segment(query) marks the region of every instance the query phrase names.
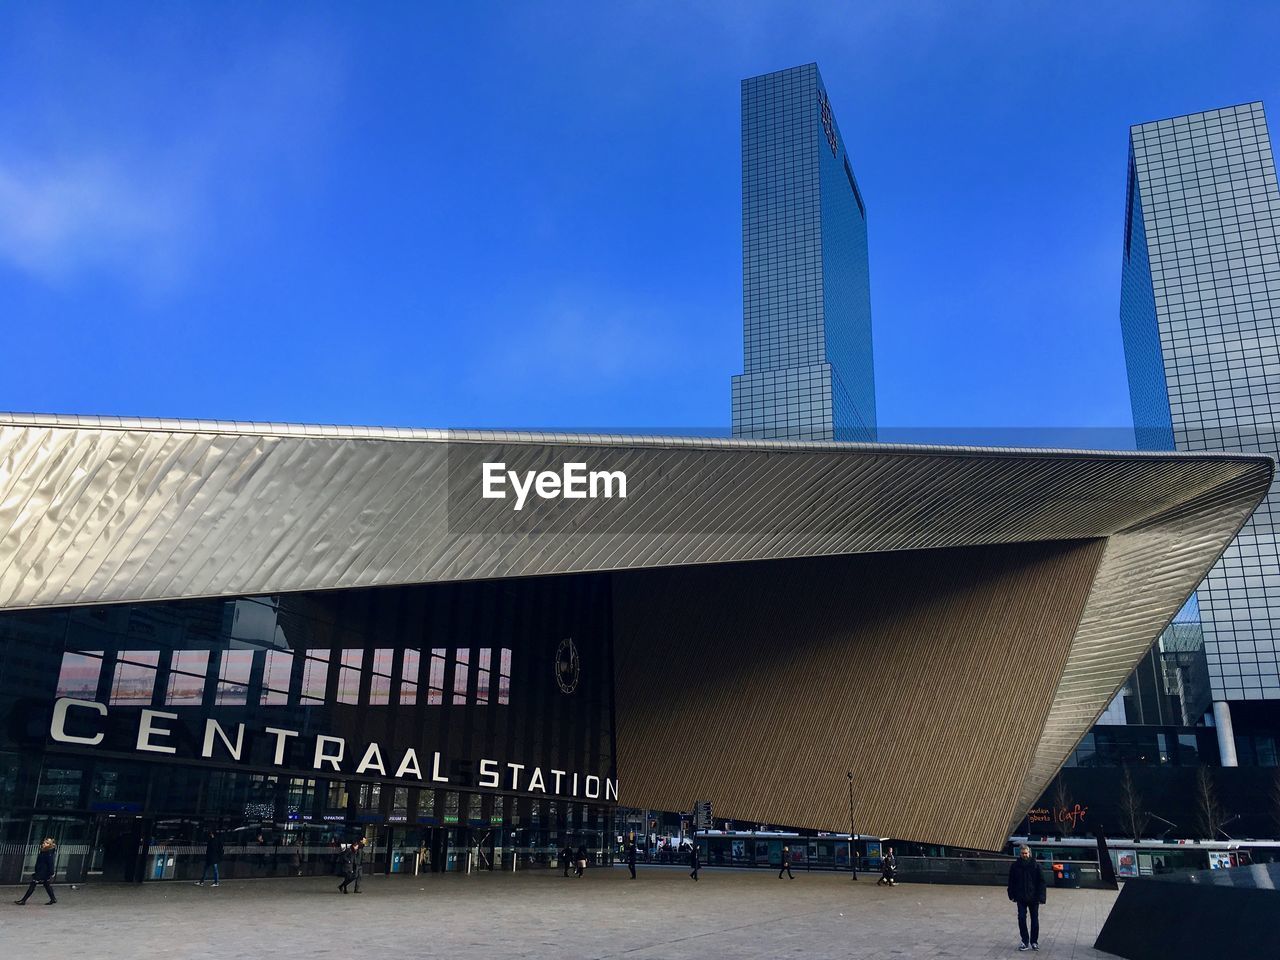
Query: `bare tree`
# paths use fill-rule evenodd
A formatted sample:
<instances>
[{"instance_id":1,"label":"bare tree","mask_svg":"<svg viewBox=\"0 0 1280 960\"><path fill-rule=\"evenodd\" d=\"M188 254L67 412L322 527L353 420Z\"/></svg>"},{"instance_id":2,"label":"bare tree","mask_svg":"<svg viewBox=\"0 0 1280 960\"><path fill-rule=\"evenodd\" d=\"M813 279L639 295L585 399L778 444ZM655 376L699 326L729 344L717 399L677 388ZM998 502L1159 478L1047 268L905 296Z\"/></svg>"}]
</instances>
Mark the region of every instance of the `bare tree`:
<instances>
[{"instance_id":1,"label":"bare tree","mask_svg":"<svg viewBox=\"0 0 1280 960\"><path fill-rule=\"evenodd\" d=\"M1197 769L1196 782L1196 812L1197 826L1205 839L1216 839L1225 821L1225 813L1217 797L1216 787L1209 767L1202 765Z\"/></svg>"},{"instance_id":2,"label":"bare tree","mask_svg":"<svg viewBox=\"0 0 1280 960\"><path fill-rule=\"evenodd\" d=\"M1128 833L1138 842L1150 819L1144 808L1143 798L1132 775L1129 765L1124 766L1120 787L1120 815Z\"/></svg>"}]
</instances>

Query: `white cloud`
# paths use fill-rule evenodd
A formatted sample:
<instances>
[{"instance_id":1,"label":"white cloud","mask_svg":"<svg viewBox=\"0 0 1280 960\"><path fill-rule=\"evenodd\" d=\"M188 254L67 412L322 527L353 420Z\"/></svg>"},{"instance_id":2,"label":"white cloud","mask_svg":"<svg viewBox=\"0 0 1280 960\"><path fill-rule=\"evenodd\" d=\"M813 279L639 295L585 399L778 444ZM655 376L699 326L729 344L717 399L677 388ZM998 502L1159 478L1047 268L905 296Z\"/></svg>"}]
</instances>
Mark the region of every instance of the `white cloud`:
<instances>
[{"instance_id":1,"label":"white cloud","mask_svg":"<svg viewBox=\"0 0 1280 960\"><path fill-rule=\"evenodd\" d=\"M309 35L238 50L219 70L195 75L169 62L122 69L118 63L96 63L90 71L117 83L106 102L77 103L60 96L53 105L71 119L49 134L0 144L0 262L51 286L106 274L145 297L163 296L181 286L218 245L235 244L238 231L254 229L265 214L272 190L283 180L295 183L309 174L330 121L341 62L328 38ZM154 72L171 74L157 84ZM107 110L106 122L95 111Z\"/></svg>"},{"instance_id":2,"label":"white cloud","mask_svg":"<svg viewBox=\"0 0 1280 960\"><path fill-rule=\"evenodd\" d=\"M0 163L0 256L21 270L50 283L65 281L85 268L103 268L123 274L154 293L179 281L191 229L194 196L189 184L153 182L144 186L137 172L118 162L89 158L62 163L29 164L21 168Z\"/></svg>"}]
</instances>

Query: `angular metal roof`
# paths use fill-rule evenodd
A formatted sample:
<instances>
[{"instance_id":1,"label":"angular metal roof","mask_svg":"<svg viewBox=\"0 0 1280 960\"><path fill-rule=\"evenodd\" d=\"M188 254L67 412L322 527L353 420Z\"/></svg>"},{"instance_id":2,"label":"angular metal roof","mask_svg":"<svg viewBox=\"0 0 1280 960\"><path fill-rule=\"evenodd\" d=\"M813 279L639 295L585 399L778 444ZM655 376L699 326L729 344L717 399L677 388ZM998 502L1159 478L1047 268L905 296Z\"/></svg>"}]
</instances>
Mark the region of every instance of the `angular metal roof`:
<instances>
[{"instance_id":1,"label":"angular metal roof","mask_svg":"<svg viewBox=\"0 0 1280 960\"><path fill-rule=\"evenodd\" d=\"M1106 539L1106 548L1020 798L1029 806L1268 490L1274 463L1257 455L1061 451L379 428L0 414L0 609L227 596L1053 540ZM628 498L540 502L517 514L509 501L479 497L481 462L552 468L568 459L628 474Z\"/></svg>"}]
</instances>

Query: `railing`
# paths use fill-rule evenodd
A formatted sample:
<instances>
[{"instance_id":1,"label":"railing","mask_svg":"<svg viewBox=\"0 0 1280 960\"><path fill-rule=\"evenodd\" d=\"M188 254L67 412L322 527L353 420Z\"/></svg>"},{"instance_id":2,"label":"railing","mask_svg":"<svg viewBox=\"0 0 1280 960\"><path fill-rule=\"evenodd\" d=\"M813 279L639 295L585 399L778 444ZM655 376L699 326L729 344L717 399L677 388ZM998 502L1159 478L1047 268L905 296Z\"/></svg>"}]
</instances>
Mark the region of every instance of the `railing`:
<instances>
[{"instance_id":1,"label":"railing","mask_svg":"<svg viewBox=\"0 0 1280 960\"><path fill-rule=\"evenodd\" d=\"M338 849L332 844L283 845L226 844L220 862L222 878L313 876L333 874L338 870ZM1007 858L899 856L896 880L901 883L921 883L1005 886L1011 861ZM198 880L204 868L204 845L151 843L139 860L140 880ZM562 870L558 849L520 845L494 848L493 870ZM0 844L0 882L15 883L29 874L39 847L33 844ZM1058 878L1049 863L1040 862L1048 886L1101 887L1098 864L1090 861L1066 861L1066 878ZM82 844L69 844L58 849L57 881L82 882L89 878L89 848ZM848 863L813 857L795 857L792 870L848 872ZM704 868L731 867L778 871L778 863L727 860L702 864ZM624 865L626 857L594 849L588 853L588 866ZM860 875L872 880L880 876L880 859L860 857L856 866ZM380 852L366 851L365 873L382 873L387 859ZM638 862L687 864L687 855L648 859L641 853ZM405 862L392 872L414 873L412 862ZM457 849L462 870L469 850ZM411 849L403 855L411 856L418 851Z\"/></svg>"},{"instance_id":2,"label":"railing","mask_svg":"<svg viewBox=\"0 0 1280 960\"><path fill-rule=\"evenodd\" d=\"M1004 886L1008 883L1010 860L994 858L961 858L899 857L896 878L899 882ZM1058 877L1051 864L1038 860L1048 887L1059 886L1097 888L1103 887L1098 864L1091 861L1069 861L1055 860L1054 864L1062 864L1066 867L1063 878ZM880 872L877 866L872 872Z\"/></svg>"}]
</instances>

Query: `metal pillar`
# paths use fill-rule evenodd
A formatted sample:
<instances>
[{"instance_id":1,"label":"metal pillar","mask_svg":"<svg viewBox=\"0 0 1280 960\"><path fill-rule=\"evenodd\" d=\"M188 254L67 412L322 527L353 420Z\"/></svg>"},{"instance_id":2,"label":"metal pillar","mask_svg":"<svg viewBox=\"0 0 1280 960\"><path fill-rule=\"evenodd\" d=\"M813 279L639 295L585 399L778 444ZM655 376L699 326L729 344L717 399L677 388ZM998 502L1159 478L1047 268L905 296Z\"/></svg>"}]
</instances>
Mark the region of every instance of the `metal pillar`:
<instances>
[{"instance_id":1,"label":"metal pillar","mask_svg":"<svg viewBox=\"0 0 1280 960\"><path fill-rule=\"evenodd\" d=\"M857 852L854 837L853 785L853 775L850 769L847 774L849 801L850 825L850 835L849 846L851 875L851 879L857 881L857 871L856 862Z\"/></svg>"},{"instance_id":2,"label":"metal pillar","mask_svg":"<svg viewBox=\"0 0 1280 960\"><path fill-rule=\"evenodd\" d=\"M1234 739L1233 728L1228 701L1216 700L1212 703L1215 726L1217 733L1221 762L1222 767L1238 767L1238 762Z\"/></svg>"}]
</instances>

